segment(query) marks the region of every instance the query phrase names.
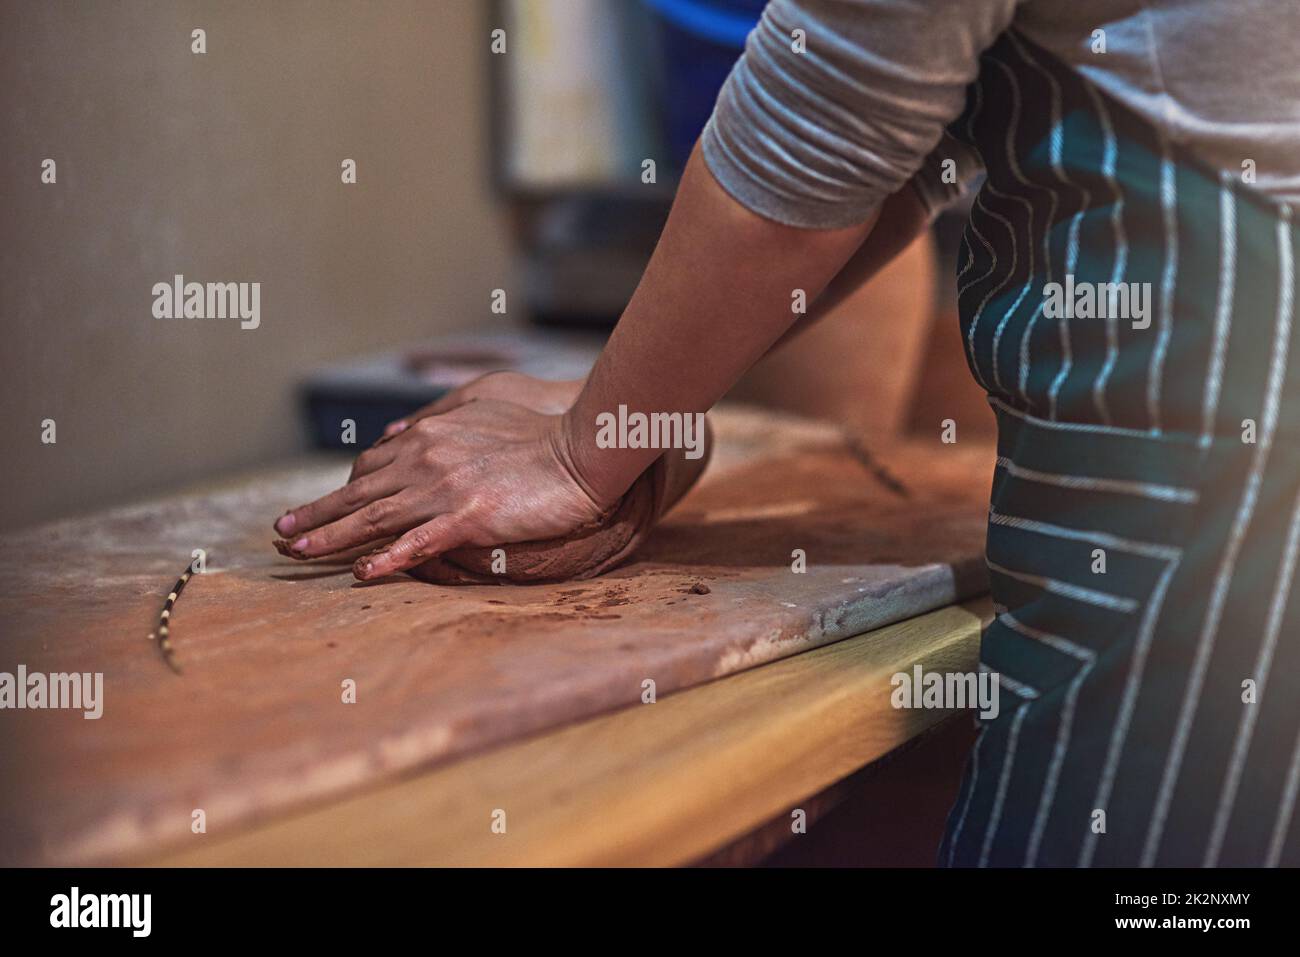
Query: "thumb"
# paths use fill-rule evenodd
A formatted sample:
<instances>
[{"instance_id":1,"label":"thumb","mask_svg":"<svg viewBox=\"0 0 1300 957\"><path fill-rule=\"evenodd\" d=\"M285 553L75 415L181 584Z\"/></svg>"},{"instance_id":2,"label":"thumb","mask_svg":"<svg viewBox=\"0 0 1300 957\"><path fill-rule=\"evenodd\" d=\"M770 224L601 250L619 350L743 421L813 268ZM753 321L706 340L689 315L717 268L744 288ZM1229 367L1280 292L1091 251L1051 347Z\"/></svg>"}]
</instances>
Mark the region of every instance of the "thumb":
<instances>
[{"instance_id":1,"label":"thumb","mask_svg":"<svg viewBox=\"0 0 1300 957\"><path fill-rule=\"evenodd\" d=\"M394 542L376 552L357 559L353 566L354 577L363 581L373 580L407 570L462 544L466 538L461 531L461 520L455 515L442 515L407 532Z\"/></svg>"}]
</instances>

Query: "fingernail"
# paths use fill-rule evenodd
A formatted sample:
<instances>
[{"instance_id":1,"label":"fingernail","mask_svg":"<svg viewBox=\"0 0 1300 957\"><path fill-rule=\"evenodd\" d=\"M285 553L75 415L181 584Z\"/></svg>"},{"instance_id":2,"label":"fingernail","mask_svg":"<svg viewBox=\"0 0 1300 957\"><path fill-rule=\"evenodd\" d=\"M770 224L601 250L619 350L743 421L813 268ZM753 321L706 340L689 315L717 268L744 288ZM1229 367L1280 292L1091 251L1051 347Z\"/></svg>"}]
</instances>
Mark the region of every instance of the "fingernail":
<instances>
[{"instance_id":1,"label":"fingernail","mask_svg":"<svg viewBox=\"0 0 1300 957\"><path fill-rule=\"evenodd\" d=\"M296 551L304 551L308 545L308 538L304 536L292 543L291 548Z\"/></svg>"},{"instance_id":2,"label":"fingernail","mask_svg":"<svg viewBox=\"0 0 1300 957\"><path fill-rule=\"evenodd\" d=\"M385 435L394 435L399 433L408 427L408 423L404 421L400 420L390 424L385 430Z\"/></svg>"},{"instance_id":3,"label":"fingernail","mask_svg":"<svg viewBox=\"0 0 1300 957\"><path fill-rule=\"evenodd\" d=\"M290 512L286 512L281 518L276 521L275 526L276 530L284 536L292 532L296 523L294 515Z\"/></svg>"},{"instance_id":4,"label":"fingernail","mask_svg":"<svg viewBox=\"0 0 1300 957\"><path fill-rule=\"evenodd\" d=\"M354 566L354 572L357 576L362 578L369 577L373 570L373 564L369 559L358 559Z\"/></svg>"}]
</instances>

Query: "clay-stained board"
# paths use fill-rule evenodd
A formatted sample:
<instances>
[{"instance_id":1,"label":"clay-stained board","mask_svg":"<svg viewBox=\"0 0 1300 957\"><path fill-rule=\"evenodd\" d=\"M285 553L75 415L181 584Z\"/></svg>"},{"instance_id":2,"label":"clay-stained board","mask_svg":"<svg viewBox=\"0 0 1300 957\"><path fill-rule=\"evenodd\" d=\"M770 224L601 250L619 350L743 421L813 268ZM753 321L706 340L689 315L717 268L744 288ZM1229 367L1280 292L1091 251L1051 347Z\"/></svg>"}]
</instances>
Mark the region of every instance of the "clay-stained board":
<instances>
[{"instance_id":1,"label":"clay-stained board","mask_svg":"<svg viewBox=\"0 0 1300 957\"><path fill-rule=\"evenodd\" d=\"M705 479L677 508L634 562L598 580L564 585L441 587L398 578L361 586L342 564L295 564L273 553L270 522L285 509L336 487L348 468L336 460L318 461L9 536L0 545L0 672L103 672L103 717L87 721L78 710L0 711L0 862L60 864L131 859L188 837L194 809L204 810L209 833L265 819L272 814L642 699L647 678L659 695L915 615L983 592L984 505L992 464L988 450L926 444L874 455L850 451L834 428L725 408L714 415L718 451ZM171 674L150 638L162 600L196 547L207 552L207 572L193 579L176 607L171 629L184 675ZM343 682L355 681L356 703L342 703ZM806 554L806 573L791 571L795 549Z\"/></svg>"}]
</instances>

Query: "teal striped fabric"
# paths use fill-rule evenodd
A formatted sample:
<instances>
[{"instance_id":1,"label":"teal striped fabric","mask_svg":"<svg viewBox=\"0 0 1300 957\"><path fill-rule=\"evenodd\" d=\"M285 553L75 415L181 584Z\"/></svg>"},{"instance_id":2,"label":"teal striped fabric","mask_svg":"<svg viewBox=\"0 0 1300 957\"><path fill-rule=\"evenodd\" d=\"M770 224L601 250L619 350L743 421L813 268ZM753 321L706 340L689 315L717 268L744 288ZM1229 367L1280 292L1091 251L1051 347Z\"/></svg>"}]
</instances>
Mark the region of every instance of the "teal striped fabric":
<instances>
[{"instance_id":1,"label":"teal striped fabric","mask_svg":"<svg viewBox=\"0 0 1300 957\"><path fill-rule=\"evenodd\" d=\"M999 422L998 463L992 492L987 550L997 617L983 638L982 666L1001 675L1002 712L982 726L940 854L940 863L958 866L1271 865L1300 863L1300 832L1294 812L1300 776L1300 599L1294 586L1300 527L1300 346L1293 341L1297 237L1290 210L1244 184L1240 175L1214 172L1047 53L1011 30L986 52L963 114L949 132L978 149L989 171L964 233L958 280L962 329L972 372L988 393ZM1128 282L1150 292L1144 317L1049 314L1048 283L1079 289Z\"/></svg>"}]
</instances>

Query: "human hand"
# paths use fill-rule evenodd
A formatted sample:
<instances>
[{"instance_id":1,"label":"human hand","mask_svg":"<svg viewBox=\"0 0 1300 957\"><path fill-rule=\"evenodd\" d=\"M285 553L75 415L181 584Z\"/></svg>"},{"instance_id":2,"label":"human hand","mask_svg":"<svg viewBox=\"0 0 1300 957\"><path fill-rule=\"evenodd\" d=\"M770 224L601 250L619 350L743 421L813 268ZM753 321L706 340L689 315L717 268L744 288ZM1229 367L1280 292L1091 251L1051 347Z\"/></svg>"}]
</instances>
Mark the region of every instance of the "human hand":
<instances>
[{"instance_id":1,"label":"human hand","mask_svg":"<svg viewBox=\"0 0 1300 957\"><path fill-rule=\"evenodd\" d=\"M474 396L448 410L415 419L359 456L347 485L309 504L288 512L275 523L276 530L292 542L283 551L295 558L318 558L398 536L396 541L356 561L353 574L365 581L400 572L461 545L493 545L555 538L598 520L611 502L597 502L574 467L560 416L540 413L514 403Z\"/></svg>"},{"instance_id":2,"label":"human hand","mask_svg":"<svg viewBox=\"0 0 1300 957\"><path fill-rule=\"evenodd\" d=\"M558 416L567 411L582 389L585 380L544 380L513 371L504 370L488 373L451 391L416 411L387 425L383 436L394 435L408 428L412 423L428 416L445 413L468 402L483 399L496 399L515 403L537 412Z\"/></svg>"}]
</instances>

